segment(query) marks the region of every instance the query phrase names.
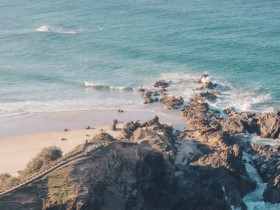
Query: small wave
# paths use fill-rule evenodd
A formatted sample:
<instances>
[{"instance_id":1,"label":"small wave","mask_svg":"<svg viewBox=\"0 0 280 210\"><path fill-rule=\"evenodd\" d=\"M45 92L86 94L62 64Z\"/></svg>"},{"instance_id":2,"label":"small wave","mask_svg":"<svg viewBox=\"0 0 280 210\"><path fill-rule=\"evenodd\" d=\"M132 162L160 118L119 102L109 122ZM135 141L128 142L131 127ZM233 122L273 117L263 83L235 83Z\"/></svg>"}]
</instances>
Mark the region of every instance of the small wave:
<instances>
[{"instance_id":1,"label":"small wave","mask_svg":"<svg viewBox=\"0 0 280 210\"><path fill-rule=\"evenodd\" d=\"M93 88L99 90L124 90L131 91L136 89L132 87L117 87L101 84L93 84L95 83L84 82L84 86L87 87Z\"/></svg>"},{"instance_id":2,"label":"small wave","mask_svg":"<svg viewBox=\"0 0 280 210\"><path fill-rule=\"evenodd\" d=\"M60 28L56 28L45 25L42 26L36 29L37 32L44 32L53 33L68 34L73 34L73 35L78 33L77 31L65 29Z\"/></svg>"}]
</instances>

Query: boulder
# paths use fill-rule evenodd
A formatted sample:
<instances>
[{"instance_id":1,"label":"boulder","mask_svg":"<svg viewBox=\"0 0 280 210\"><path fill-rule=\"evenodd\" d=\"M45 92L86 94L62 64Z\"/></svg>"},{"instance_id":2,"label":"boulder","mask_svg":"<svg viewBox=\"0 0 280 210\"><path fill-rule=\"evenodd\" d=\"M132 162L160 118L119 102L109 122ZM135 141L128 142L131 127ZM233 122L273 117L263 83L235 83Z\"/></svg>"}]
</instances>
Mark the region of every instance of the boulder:
<instances>
[{"instance_id":1,"label":"boulder","mask_svg":"<svg viewBox=\"0 0 280 210\"><path fill-rule=\"evenodd\" d=\"M168 96L163 97L165 98L160 99L160 103L164 108L169 109L177 109L181 107L179 106L182 106L184 102L184 99L182 97Z\"/></svg>"},{"instance_id":2,"label":"boulder","mask_svg":"<svg viewBox=\"0 0 280 210\"><path fill-rule=\"evenodd\" d=\"M214 89L214 84L211 82L204 82L206 83L202 83L202 87L205 89Z\"/></svg>"},{"instance_id":3,"label":"boulder","mask_svg":"<svg viewBox=\"0 0 280 210\"><path fill-rule=\"evenodd\" d=\"M146 91L142 93L142 97L144 100L144 104L148 104L150 103L157 102L158 100L158 98L154 97L152 96L154 96L154 92L150 91Z\"/></svg>"},{"instance_id":4,"label":"boulder","mask_svg":"<svg viewBox=\"0 0 280 210\"><path fill-rule=\"evenodd\" d=\"M165 80L159 80L154 83L154 87L159 88L167 88L168 87L170 82Z\"/></svg>"},{"instance_id":5,"label":"boulder","mask_svg":"<svg viewBox=\"0 0 280 210\"><path fill-rule=\"evenodd\" d=\"M274 203L280 203L280 168L279 170L279 175L275 177L276 178L270 180L267 185L263 194L264 200L265 202Z\"/></svg>"},{"instance_id":6,"label":"boulder","mask_svg":"<svg viewBox=\"0 0 280 210\"><path fill-rule=\"evenodd\" d=\"M138 122L129 121L129 122L124 123L123 128L121 132L119 137L121 138L119 139L129 139L135 130L140 127L141 124Z\"/></svg>"},{"instance_id":7,"label":"boulder","mask_svg":"<svg viewBox=\"0 0 280 210\"><path fill-rule=\"evenodd\" d=\"M225 109L224 108L223 112L228 115L230 116L234 116L234 115L238 114L235 108L233 107L229 107Z\"/></svg>"},{"instance_id":8,"label":"boulder","mask_svg":"<svg viewBox=\"0 0 280 210\"><path fill-rule=\"evenodd\" d=\"M190 100L200 101L203 102L208 101L212 102L216 100L217 98L218 97L214 94L207 91L208 92L204 92L196 93L196 94L192 96Z\"/></svg>"},{"instance_id":9,"label":"boulder","mask_svg":"<svg viewBox=\"0 0 280 210\"><path fill-rule=\"evenodd\" d=\"M242 120L234 118L235 117L230 117L226 119L225 119L220 122L221 125L223 130L226 131L228 131L232 133L245 133L246 129L245 128L245 124Z\"/></svg>"},{"instance_id":10,"label":"boulder","mask_svg":"<svg viewBox=\"0 0 280 210\"><path fill-rule=\"evenodd\" d=\"M280 111L276 111L272 113L264 113L259 116L258 125L259 125L260 133L261 137L266 138L271 138L275 139L280 137Z\"/></svg>"}]
</instances>

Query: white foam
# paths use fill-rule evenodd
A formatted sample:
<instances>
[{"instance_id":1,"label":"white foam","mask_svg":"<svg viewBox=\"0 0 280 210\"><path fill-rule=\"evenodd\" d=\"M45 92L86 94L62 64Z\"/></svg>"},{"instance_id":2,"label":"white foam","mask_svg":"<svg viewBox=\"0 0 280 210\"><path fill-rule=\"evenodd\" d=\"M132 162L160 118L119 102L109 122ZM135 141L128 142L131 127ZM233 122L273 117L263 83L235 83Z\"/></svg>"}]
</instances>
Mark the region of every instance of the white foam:
<instances>
[{"instance_id":1,"label":"white foam","mask_svg":"<svg viewBox=\"0 0 280 210\"><path fill-rule=\"evenodd\" d=\"M0 104L0 117L8 117L17 115L21 114L34 113L42 113L57 112L80 111L90 110L94 109L103 110L128 109L139 109L143 107L143 104L141 98L137 99L126 97L117 97L99 98L102 97L99 93L95 96L89 97L89 98L73 100L57 100L40 102L38 101L28 101L22 102L6 103Z\"/></svg>"},{"instance_id":2,"label":"white foam","mask_svg":"<svg viewBox=\"0 0 280 210\"><path fill-rule=\"evenodd\" d=\"M78 33L77 31L65 29L59 28L51 27L47 25L43 25L36 29L37 32L46 32L53 33L68 34L73 34L73 35Z\"/></svg>"},{"instance_id":3,"label":"white foam","mask_svg":"<svg viewBox=\"0 0 280 210\"><path fill-rule=\"evenodd\" d=\"M197 75L195 75L191 73L186 72L182 72L180 73L165 73L161 75L160 79L169 80L171 81L170 87L166 88L168 89L168 94L174 95L181 96L186 100L188 100L194 92L193 90L194 88L198 88L200 85L196 82L197 80Z\"/></svg>"},{"instance_id":4,"label":"white foam","mask_svg":"<svg viewBox=\"0 0 280 210\"><path fill-rule=\"evenodd\" d=\"M136 88L128 87L117 87L104 84L100 83L96 83L86 82L85 80L84 85L87 89L88 87L98 89L103 89L107 90L105 89L118 90L137 90Z\"/></svg>"},{"instance_id":5,"label":"white foam","mask_svg":"<svg viewBox=\"0 0 280 210\"><path fill-rule=\"evenodd\" d=\"M206 83L211 81L210 77L208 76L204 77L202 77L201 80L201 82L205 84Z\"/></svg>"},{"instance_id":6,"label":"white foam","mask_svg":"<svg viewBox=\"0 0 280 210\"><path fill-rule=\"evenodd\" d=\"M221 110L233 106L240 111L248 111L269 112L273 111L273 108L263 105L272 98L270 94L257 94L254 92L242 89L238 87L234 87L230 82L208 76L202 78L203 82L207 82L211 81L214 83L219 84L217 88L222 94L214 103L210 103L211 107ZM160 79L171 80L172 82L168 90L168 94L179 95L183 97L187 102L196 91L192 91L195 89L200 87L200 84L196 83L200 75L187 72L182 72L180 73L165 73L161 75Z\"/></svg>"}]
</instances>

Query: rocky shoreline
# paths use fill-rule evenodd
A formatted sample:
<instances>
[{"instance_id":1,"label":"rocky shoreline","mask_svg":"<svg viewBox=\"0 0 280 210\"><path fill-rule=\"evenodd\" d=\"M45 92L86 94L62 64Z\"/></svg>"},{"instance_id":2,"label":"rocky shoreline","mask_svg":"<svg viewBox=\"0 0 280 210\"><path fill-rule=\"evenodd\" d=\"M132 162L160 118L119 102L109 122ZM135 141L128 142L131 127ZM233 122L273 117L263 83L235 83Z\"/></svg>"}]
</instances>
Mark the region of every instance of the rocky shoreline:
<instances>
[{"instance_id":1,"label":"rocky shoreline","mask_svg":"<svg viewBox=\"0 0 280 210\"><path fill-rule=\"evenodd\" d=\"M4 197L0 198L0 209L43 209L47 210L62 209L90 209L94 210L115 209L136 210L209 209L249 209L243 198L247 194L255 190L257 183L251 179L245 167L246 161L243 156L244 151L250 156L249 164L255 167L262 178L267 184L263 194L263 201L273 204L280 204L280 146L261 145L253 144L244 137L247 133L255 133L265 138L280 139L280 111L269 113L239 112L232 107L228 108L222 112L211 107L211 102L215 101L222 93L219 89L219 85L209 81L209 75L205 74L196 81L202 86L194 90L193 96L187 101L179 96L168 95L168 88L173 82L164 80L156 81L152 90L139 89L145 104L158 103L165 109L180 109L181 115L187 126L181 130L174 130L171 125L160 123L160 119L156 116L151 120L143 123L136 121L125 122L120 135L117 139L103 133L91 140L90 144L104 145L96 149L89 149L84 157L53 172L43 178Z\"/></svg>"}]
</instances>

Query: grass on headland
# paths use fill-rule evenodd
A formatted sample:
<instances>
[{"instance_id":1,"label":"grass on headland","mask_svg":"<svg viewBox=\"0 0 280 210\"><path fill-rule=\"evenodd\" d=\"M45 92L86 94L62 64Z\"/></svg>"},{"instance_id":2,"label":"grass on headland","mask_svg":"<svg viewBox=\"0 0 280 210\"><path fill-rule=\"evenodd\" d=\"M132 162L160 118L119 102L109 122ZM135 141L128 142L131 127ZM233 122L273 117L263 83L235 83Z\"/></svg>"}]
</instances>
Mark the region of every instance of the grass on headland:
<instances>
[{"instance_id":1,"label":"grass on headland","mask_svg":"<svg viewBox=\"0 0 280 210\"><path fill-rule=\"evenodd\" d=\"M74 196L75 186L72 184L68 184L70 183L74 183L71 181L71 177L70 175L73 170L73 167L74 166L70 165L55 171L48 176L48 196L49 200L53 203L59 204L63 204L67 202L66 201L74 199L73 194Z\"/></svg>"}]
</instances>

